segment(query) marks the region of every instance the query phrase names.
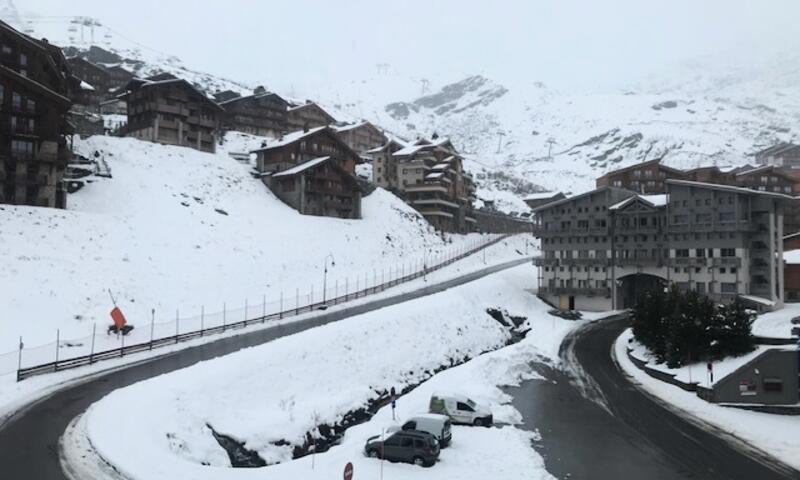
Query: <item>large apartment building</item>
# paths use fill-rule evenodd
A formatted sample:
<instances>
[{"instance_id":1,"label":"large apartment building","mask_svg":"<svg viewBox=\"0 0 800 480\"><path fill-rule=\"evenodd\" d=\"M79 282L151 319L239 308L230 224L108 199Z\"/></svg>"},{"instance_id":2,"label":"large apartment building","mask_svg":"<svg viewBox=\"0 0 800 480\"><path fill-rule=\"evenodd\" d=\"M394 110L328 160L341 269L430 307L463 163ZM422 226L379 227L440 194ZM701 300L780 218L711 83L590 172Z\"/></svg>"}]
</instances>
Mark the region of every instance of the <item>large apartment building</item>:
<instances>
[{"instance_id":1,"label":"large apartment building","mask_svg":"<svg viewBox=\"0 0 800 480\"><path fill-rule=\"evenodd\" d=\"M474 230L476 222L473 211L473 203L476 198L475 187L472 177L463 170L462 158L448 139L421 140L395 151L392 155L394 160L393 165L397 172L396 178L398 190L409 204L417 210L437 229L450 232L464 232Z\"/></svg>"},{"instance_id":2,"label":"large apartment building","mask_svg":"<svg viewBox=\"0 0 800 480\"><path fill-rule=\"evenodd\" d=\"M659 159L636 164L607 173L596 180L596 187L608 186L626 189L641 194L665 194L668 180L684 180L742 187L764 192L780 193L788 195L800 195L800 174L790 169L769 164L757 167L747 165L738 167L726 167L710 166L684 170L675 169L661 164ZM784 217L784 230L788 233L800 232L800 202L795 201L786 206Z\"/></svg>"},{"instance_id":3,"label":"large apartment building","mask_svg":"<svg viewBox=\"0 0 800 480\"><path fill-rule=\"evenodd\" d=\"M65 117L71 105L69 98L70 75L63 55L59 49L43 40L36 40L16 30L0 20L0 203L5 203L64 208L66 204L66 196L62 182L65 168L70 154L66 138L70 131Z\"/></svg>"},{"instance_id":4,"label":"large apartment building","mask_svg":"<svg viewBox=\"0 0 800 480\"><path fill-rule=\"evenodd\" d=\"M291 133L266 144L261 148L252 152L257 154L257 170L262 180L277 197L302 214L347 218L361 218L361 189L355 176L355 166L359 160L359 156L343 142L330 127L323 126Z\"/></svg>"},{"instance_id":5,"label":"large apartment building","mask_svg":"<svg viewBox=\"0 0 800 480\"><path fill-rule=\"evenodd\" d=\"M187 81L168 74L161 74L143 79L135 78L124 87L125 93L123 97L127 102L128 121L125 131L126 135L163 144L184 146L211 153L215 152L218 127L224 109L201 92Z\"/></svg>"},{"instance_id":6,"label":"large apartment building","mask_svg":"<svg viewBox=\"0 0 800 480\"><path fill-rule=\"evenodd\" d=\"M288 102L275 93L269 92L262 87L257 87L251 95L228 98L225 93L219 94L221 98L228 99L219 102L226 112L223 123L225 130L234 130L255 135L276 138L285 133L287 128Z\"/></svg>"},{"instance_id":7,"label":"large apartment building","mask_svg":"<svg viewBox=\"0 0 800 480\"><path fill-rule=\"evenodd\" d=\"M385 145L387 141L387 137L380 129L370 122L366 121L358 123L336 127L335 129L340 138L352 149L361 155L365 155L368 151Z\"/></svg>"},{"instance_id":8,"label":"large apartment building","mask_svg":"<svg viewBox=\"0 0 800 480\"><path fill-rule=\"evenodd\" d=\"M560 308L601 311L631 307L640 293L648 289L674 284L683 289L691 289L720 301L727 301L739 296L761 309L779 308L784 299L782 254L783 250L783 209L793 198L781 193L759 191L746 188L681 180L666 180L666 194L641 195L631 191L608 186L542 206L534 211L538 223L537 234L541 239L542 255L534 260L538 268L539 296Z\"/></svg>"}]
</instances>

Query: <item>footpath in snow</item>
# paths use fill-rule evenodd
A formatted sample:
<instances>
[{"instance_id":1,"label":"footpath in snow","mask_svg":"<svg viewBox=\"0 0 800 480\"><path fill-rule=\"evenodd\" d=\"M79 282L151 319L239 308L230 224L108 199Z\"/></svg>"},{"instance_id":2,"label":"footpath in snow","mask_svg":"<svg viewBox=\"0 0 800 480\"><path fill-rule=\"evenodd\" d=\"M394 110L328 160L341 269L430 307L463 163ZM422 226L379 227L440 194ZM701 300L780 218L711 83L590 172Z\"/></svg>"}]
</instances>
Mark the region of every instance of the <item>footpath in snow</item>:
<instances>
[{"instance_id":1,"label":"footpath in snow","mask_svg":"<svg viewBox=\"0 0 800 480\"><path fill-rule=\"evenodd\" d=\"M800 470L800 417L771 414L726 407L707 402L701 399L694 393L654 378L635 366L626 354L629 344L633 346L635 358L646 358L646 353L635 341L630 343L633 334L629 328L615 341L614 352L618 363L631 379L647 392L662 400L667 406L715 427L738 440L751 445L777 458L796 469ZM664 366L649 365L671 374L675 374L678 380L688 383L691 369L692 380L703 385L708 385L709 380L706 376L705 365L696 364L678 369L668 369ZM714 364L715 380L722 378L759 353L763 347L759 347L756 351L741 357L727 359Z\"/></svg>"},{"instance_id":2,"label":"footpath in snow","mask_svg":"<svg viewBox=\"0 0 800 480\"><path fill-rule=\"evenodd\" d=\"M282 441L303 442L305 433L324 423L335 423L345 413L363 407L380 392L393 386L399 390L428 378L429 372L442 364L503 345L510 333L486 313L486 308L503 308L513 315L527 316L531 333L519 343L480 356L464 364L436 374L397 401L399 418L426 411L431 392L438 390L458 391L489 405L497 422L513 424L521 419L499 387L533 377L528 363L539 357L555 357L562 337L582 322L570 322L547 315L548 308L526 289L531 282L531 267L521 266L411 303L385 308L203 363L115 391L91 407L80 424L99 453L130 479L225 478L329 478L339 475L347 460L354 463L358 477L379 475L380 461L362 456L364 440L392 423L390 408L381 409L369 422L348 429L341 444L324 453L295 460ZM550 478L530 442L535 435L508 425L494 428L454 427L453 447L443 450L440 462L430 469L385 462L384 478ZM208 427L235 438L270 461L282 463L259 469L230 468L226 452L215 442Z\"/></svg>"}]
</instances>

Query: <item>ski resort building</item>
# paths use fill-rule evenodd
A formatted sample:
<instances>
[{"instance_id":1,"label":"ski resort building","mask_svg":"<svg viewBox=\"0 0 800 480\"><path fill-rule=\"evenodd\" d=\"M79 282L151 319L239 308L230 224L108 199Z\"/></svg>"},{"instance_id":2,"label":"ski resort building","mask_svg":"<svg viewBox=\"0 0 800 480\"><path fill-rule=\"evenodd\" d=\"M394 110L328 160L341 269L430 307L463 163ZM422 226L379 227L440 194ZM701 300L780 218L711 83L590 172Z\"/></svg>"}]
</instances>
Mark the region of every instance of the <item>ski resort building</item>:
<instances>
[{"instance_id":1,"label":"ski resort building","mask_svg":"<svg viewBox=\"0 0 800 480\"><path fill-rule=\"evenodd\" d=\"M134 76L132 73L119 66L107 67L92 62L81 57L74 57L67 59L71 72L79 79L92 88L84 95L86 99L84 104L98 108L101 102L113 98L117 90L126 85Z\"/></svg>"},{"instance_id":2,"label":"ski resort building","mask_svg":"<svg viewBox=\"0 0 800 480\"><path fill-rule=\"evenodd\" d=\"M381 130L367 120L359 123L337 127L335 129L340 138L354 151L369 158L367 152L375 148L385 145L388 139Z\"/></svg>"},{"instance_id":3,"label":"ski resort building","mask_svg":"<svg viewBox=\"0 0 800 480\"><path fill-rule=\"evenodd\" d=\"M755 154L756 162L761 165L770 165L780 167L793 168L800 168L800 145L782 142L762 150Z\"/></svg>"},{"instance_id":4,"label":"ski resort building","mask_svg":"<svg viewBox=\"0 0 800 480\"><path fill-rule=\"evenodd\" d=\"M560 192L538 192L540 193L531 194L527 196L523 199L530 209L534 209L542 206L549 203L567 198L564 194Z\"/></svg>"},{"instance_id":5,"label":"ski resort building","mask_svg":"<svg viewBox=\"0 0 800 480\"><path fill-rule=\"evenodd\" d=\"M316 128L297 131L269 143L254 152L257 156L257 171L262 180L276 196L302 214L346 218L361 218L361 189L355 176L355 166L359 160L359 156L339 138L331 127L322 126Z\"/></svg>"},{"instance_id":6,"label":"ski resort building","mask_svg":"<svg viewBox=\"0 0 800 480\"><path fill-rule=\"evenodd\" d=\"M127 101L128 122L125 131L125 135L164 144L184 146L211 153L215 152L217 133L224 109L207 97L186 80L177 78L170 74L163 74L143 79L135 78L124 87L125 93L122 98Z\"/></svg>"},{"instance_id":7,"label":"ski resort building","mask_svg":"<svg viewBox=\"0 0 800 480\"><path fill-rule=\"evenodd\" d=\"M337 120L317 104L308 100L306 103L289 107L287 111L287 124L286 131L290 132L313 128L321 126L335 125Z\"/></svg>"},{"instance_id":8,"label":"ski resort building","mask_svg":"<svg viewBox=\"0 0 800 480\"><path fill-rule=\"evenodd\" d=\"M648 289L674 284L685 291L691 289L720 301L728 301L738 296L762 311L780 307L784 300L783 247L783 210L793 197L781 193L760 191L739 187L680 180L665 180L666 194L642 195L612 186L605 186L589 192L545 205L533 211L539 223L537 234L541 239L542 255L533 262L538 266L539 296L564 310L577 309L599 311L631 307L640 293Z\"/></svg>"},{"instance_id":9,"label":"ski resort building","mask_svg":"<svg viewBox=\"0 0 800 480\"><path fill-rule=\"evenodd\" d=\"M382 188L396 192L399 188L399 180L397 168L397 159L393 154L406 146L405 142L395 138L390 138L382 145L369 150L365 153L370 157L373 167L372 171L373 177L373 183Z\"/></svg>"},{"instance_id":10,"label":"ski resort building","mask_svg":"<svg viewBox=\"0 0 800 480\"><path fill-rule=\"evenodd\" d=\"M225 109L223 125L224 130L234 130L260 136L277 138L287 130L288 102L278 95L267 91L262 87L257 87L252 95L229 98L218 103Z\"/></svg>"},{"instance_id":11,"label":"ski resort building","mask_svg":"<svg viewBox=\"0 0 800 480\"><path fill-rule=\"evenodd\" d=\"M66 116L71 104L69 97L70 75L61 50L45 41L35 40L0 21L0 127L3 133L0 137L0 203L65 208L66 196L62 182L64 171L70 155L66 137L71 133L67 124Z\"/></svg>"},{"instance_id":12,"label":"ski resort building","mask_svg":"<svg viewBox=\"0 0 800 480\"><path fill-rule=\"evenodd\" d=\"M474 183L471 176L463 170L462 159L449 139L436 139L431 141L422 139L392 153L397 171L397 188L406 201L417 210L437 229L449 232L466 232L475 230L476 221L473 211L473 203L476 198Z\"/></svg>"}]
</instances>

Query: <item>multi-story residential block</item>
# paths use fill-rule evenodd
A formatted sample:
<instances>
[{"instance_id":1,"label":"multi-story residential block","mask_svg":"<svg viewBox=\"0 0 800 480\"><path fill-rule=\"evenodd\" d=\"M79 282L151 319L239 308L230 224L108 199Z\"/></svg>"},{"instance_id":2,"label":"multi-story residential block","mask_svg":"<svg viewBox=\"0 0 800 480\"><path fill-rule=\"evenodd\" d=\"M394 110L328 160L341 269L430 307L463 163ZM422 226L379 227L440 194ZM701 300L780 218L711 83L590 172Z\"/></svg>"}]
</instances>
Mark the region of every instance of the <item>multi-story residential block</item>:
<instances>
[{"instance_id":1,"label":"multi-story residential block","mask_svg":"<svg viewBox=\"0 0 800 480\"><path fill-rule=\"evenodd\" d=\"M260 136L276 138L285 133L289 103L277 94L267 91L262 87L257 87L252 95L236 97L219 102L226 112L224 118L223 125L226 130L234 130Z\"/></svg>"},{"instance_id":2,"label":"multi-story residential block","mask_svg":"<svg viewBox=\"0 0 800 480\"><path fill-rule=\"evenodd\" d=\"M472 206L475 199L474 181L464 172L461 157L448 139L436 139L432 141L420 140L394 152L393 156L396 162L398 189L408 203L416 209L437 229L452 232L463 232L473 230L476 223Z\"/></svg>"},{"instance_id":3,"label":"multi-story residential block","mask_svg":"<svg viewBox=\"0 0 800 480\"><path fill-rule=\"evenodd\" d=\"M668 179L687 179L686 172L661 164L660 159L655 159L626 167L613 171L607 173L596 180L596 187L601 187L608 186L630 190L642 194L654 194L663 193L665 189L665 181Z\"/></svg>"},{"instance_id":4,"label":"multi-story residential block","mask_svg":"<svg viewBox=\"0 0 800 480\"><path fill-rule=\"evenodd\" d=\"M534 211L539 223L537 234L542 240L542 256L537 259L540 296L563 309L607 310L631 307L642 291L674 284L683 289L692 289L721 301L727 301L739 296L761 309L779 308L784 299L782 254L783 250L783 208L793 198L782 193L764 192L746 188L681 180L666 180L667 194L643 195L614 187L605 187L539 207Z\"/></svg>"},{"instance_id":5,"label":"multi-story residential block","mask_svg":"<svg viewBox=\"0 0 800 480\"><path fill-rule=\"evenodd\" d=\"M179 79L169 74L163 74L143 79L135 78L124 87L125 93L123 97L127 103L128 122L125 131L126 135L145 140L166 144L184 146L207 152L215 152L218 127L224 109L201 92L186 80Z\"/></svg>"},{"instance_id":6,"label":"multi-story residential block","mask_svg":"<svg viewBox=\"0 0 800 480\"><path fill-rule=\"evenodd\" d=\"M82 101L86 102L83 104L96 107L102 102L111 98L115 95L116 91L125 85L134 77L133 73L129 72L120 66L108 67L93 63L81 57L74 57L67 59L70 69L75 76L90 86L91 90L85 88L81 102Z\"/></svg>"},{"instance_id":7,"label":"multi-story residential block","mask_svg":"<svg viewBox=\"0 0 800 480\"><path fill-rule=\"evenodd\" d=\"M800 168L800 145L796 145L791 143L782 142L755 153L756 162L761 165L771 165L779 167L794 168Z\"/></svg>"},{"instance_id":8,"label":"multi-story residential block","mask_svg":"<svg viewBox=\"0 0 800 480\"><path fill-rule=\"evenodd\" d=\"M323 126L307 130L295 132L268 143L261 148L252 152L257 154L257 170L262 180L277 197L303 214L347 218L360 218L361 189L355 176L355 166L359 160L359 155L343 142L330 127Z\"/></svg>"},{"instance_id":9,"label":"multi-story residential block","mask_svg":"<svg viewBox=\"0 0 800 480\"><path fill-rule=\"evenodd\" d=\"M0 20L0 203L20 204L64 208L66 204L66 196L62 183L65 168L70 154L65 135L70 134L65 117L71 105L69 97L70 75L60 49L46 42L36 40L16 30Z\"/></svg>"},{"instance_id":10,"label":"multi-story residential block","mask_svg":"<svg viewBox=\"0 0 800 480\"><path fill-rule=\"evenodd\" d=\"M317 104L308 100L306 103L289 107L287 111L287 126L286 131L296 131L313 128L321 126L335 125L337 120Z\"/></svg>"},{"instance_id":11,"label":"multi-story residential block","mask_svg":"<svg viewBox=\"0 0 800 480\"><path fill-rule=\"evenodd\" d=\"M338 127L335 127L337 134L352 149L369 160L368 152L375 148L384 146L387 142L387 137L381 130L371 123L367 121Z\"/></svg>"},{"instance_id":12,"label":"multi-story residential block","mask_svg":"<svg viewBox=\"0 0 800 480\"><path fill-rule=\"evenodd\" d=\"M394 191L398 191L399 184L399 180L397 168L397 159L393 154L406 146L405 141L392 137L384 144L367 151L366 153L371 159L373 167L372 169L373 181L377 186Z\"/></svg>"}]
</instances>

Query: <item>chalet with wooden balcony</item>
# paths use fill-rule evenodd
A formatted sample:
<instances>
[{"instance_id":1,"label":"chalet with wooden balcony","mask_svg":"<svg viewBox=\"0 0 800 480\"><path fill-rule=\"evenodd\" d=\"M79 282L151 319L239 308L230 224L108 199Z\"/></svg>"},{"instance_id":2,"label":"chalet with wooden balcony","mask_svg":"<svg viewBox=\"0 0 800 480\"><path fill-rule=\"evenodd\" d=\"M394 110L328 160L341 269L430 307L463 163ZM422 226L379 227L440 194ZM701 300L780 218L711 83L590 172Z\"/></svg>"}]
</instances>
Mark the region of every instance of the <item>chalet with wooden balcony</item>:
<instances>
[{"instance_id":1,"label":"chalet with wooden balcony","mask_svg":"<svg viewBox=\"0 0 800 480\"><path fill-rule=\"evenodd\" d=\"M287 111L287 122L286 131L291 132L323 126L335 125L337 123L336 119L315 102L307 101L306 103L297 105L290 106Z\"/></svg>"},{"instance_id":2,"label":"chalet with wooden balcony","mask_svg":"<svg viewBox=\"0 0 800 480\"><path fill-rule=\"evenodd\" d=\"M70 152L67 146L66 136L71 133L65 118L71 103L68 97L70 75L59 49L43 40L36 40L16 30L0 20L0 133L0 203L66 208L66 197L62 180Z\"/></svg>"},{"instance_id":3,"label":"chalet with wooden balcony","mask_svg":"<svg viewBox=\"0 0 800 480\"><path fill-rule=\"evenodd\" d=\"M315 128L289 133L281 138L267 143L261 148L252 152L257 154L257 168L258 174L267 187L280 199L302 214L356 219L361 217L361 189L355 176L355 166L359 160L359 156L337 136L331 127L321 126Z\"/></svg>"},{"instance_id":4,"label":"chalet with wooden balcony","mask_svg":"<svg viewBox=\"0 0 800 480\"><path fill-rule=\"evenodd\" d=\"M472 205L475 198L475 187L471 177L463 169L462 159L448 138L431 140L421 139L414 143L394 152L398 177L398 187L408 203L416 209L437 229L450 232L464 232L474 230L476 223Z\"/></svg>"},{"instance_id":5,"label":"chalet with wooden balcony","mask_svg":"<svg viewBox=\"0 0 800 480\"><path fill-rule=\"evenodd\" d=\"M288 110L289 106L288 102L275 93L269 92L263 87L257 87L251 95L234 97L218 102L225 110L223 124L224 130L233 130L259 136L277 138L286 133Z\"/></svg>"},{"instance_id":6,"label":"chalet with wooden balcony","mask_svg":"<svg viewBox=\"0 0 800 480\"><path fill-rule=\"evenodd\" d=\"M205 152L215 152L218 128L224 109L187 81L168 74L162 74L144 79L135 78L124 87L125 93L122 97L127 103L128 122L124 133L129 136L158 143L190 147Z\"/></svg>"},{"instance_id":7,"label":"chalet with wooden balcony","mask_svg":"<svg viewBox=\"0 0 800 480\"><path fill-rule=\"evenodd\" d=\"M349 125L335 127L337 134L350 148L366 158L369 158L367 152L371 150L385 145L388 140L387 136L371 122L365 121Z\"/></svg>"}]
</instances>

